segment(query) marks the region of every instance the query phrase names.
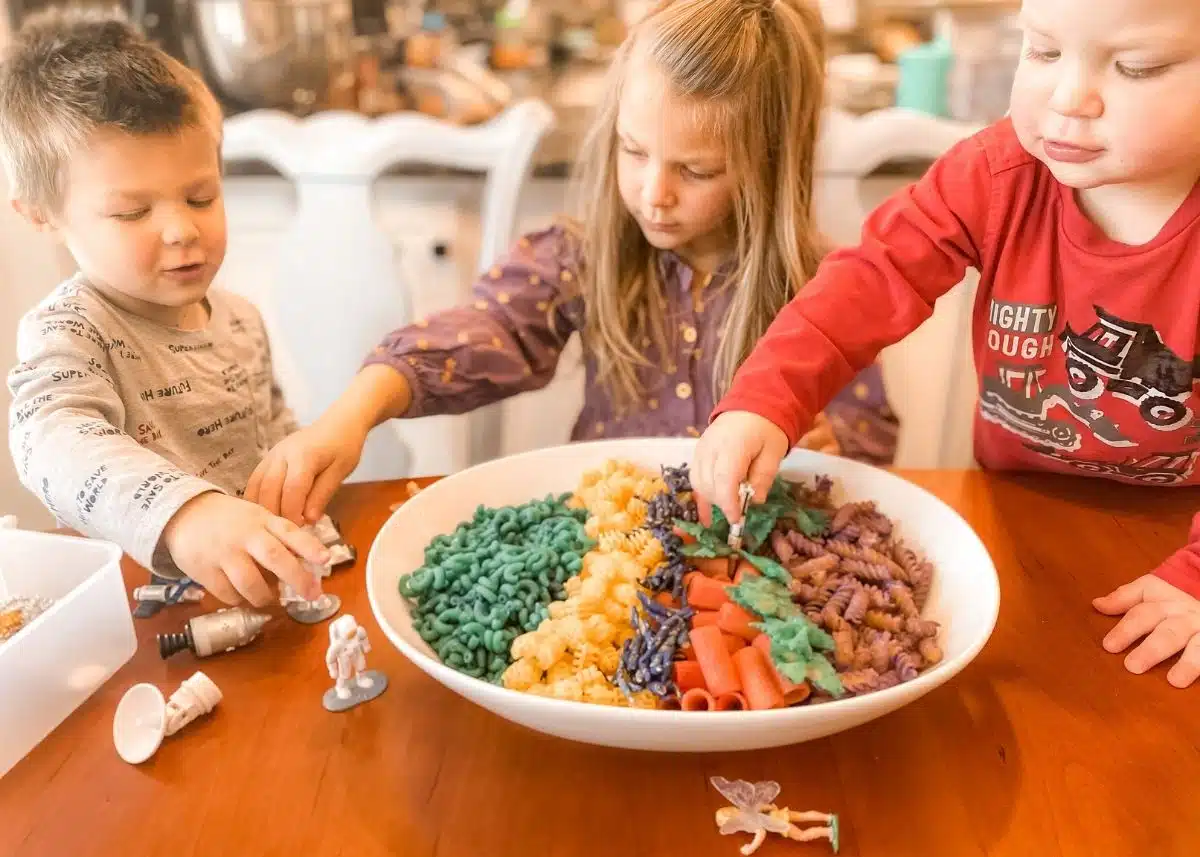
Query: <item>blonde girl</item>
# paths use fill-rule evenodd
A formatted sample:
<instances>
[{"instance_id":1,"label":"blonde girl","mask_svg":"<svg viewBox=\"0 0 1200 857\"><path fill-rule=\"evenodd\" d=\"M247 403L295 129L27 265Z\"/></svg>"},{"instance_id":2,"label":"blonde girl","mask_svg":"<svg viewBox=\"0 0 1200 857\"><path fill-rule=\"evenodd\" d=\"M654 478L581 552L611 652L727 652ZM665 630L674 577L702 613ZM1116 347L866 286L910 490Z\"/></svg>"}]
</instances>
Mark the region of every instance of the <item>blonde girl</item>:
<instances>
[{"instance_id":1,"label":"blonde girl","mask_svg":"<svg viewBox=\"0 0 1200 857\"><path fill-rule=\"evenodd\" d=\"M347 390L317 422L274 447L250 480L247 496L297 522L316 519L340 483L356 466L369 429L390 418L462 413L548 384L570 335L581 334L587 379L586 398L571 438L698 435L733 374L782 307L812 277L824 252L812 206L814 161L822 103L825 58L820 14L807 0L665 0L632 30L611 64L605 95L579 158L580 218L526 237L475 285L474 302L396 330L375 350ZM891 461L897 431L876 366L858 376L801 444L879 462Z\"/></svg>"}]
</instances>

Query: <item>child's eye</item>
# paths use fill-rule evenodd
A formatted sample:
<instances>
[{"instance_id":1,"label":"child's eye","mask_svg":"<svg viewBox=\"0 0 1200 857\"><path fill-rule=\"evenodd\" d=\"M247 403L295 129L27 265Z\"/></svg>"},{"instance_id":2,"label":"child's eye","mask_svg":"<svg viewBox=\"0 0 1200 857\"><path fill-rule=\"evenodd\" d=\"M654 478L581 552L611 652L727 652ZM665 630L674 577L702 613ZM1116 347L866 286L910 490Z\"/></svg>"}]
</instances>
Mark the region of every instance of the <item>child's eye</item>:
<instances>
[{"instance_id":1,"label":"child's eye","mask_svg":"<svg viewBox=\"0 0 1200 857\"><path fill-rule=\"evenodd\" d=\"M133 211L122 212L112 215L116 220L127 222L131 222L139 220L145 217L148 213L150 209L141 209Z\"/></svg>"},{"instance_id":2,"label":"child's eye","mask_svg":"<svg viewBox=\"0 0 1200 857\"><path fill-rule=\"evenodd\" d=\"M701 171L685 166L682 170L683 174L688 178L699 180L705 180L714 178L716 174L712 172L707 172Z\"/></svg>"},{"instance_id":3,"label":"child's eye","mask_svg":"<svg viewBox=\"0 0 1200 857\"><path fill-rule=\"evenodd\" d=\"M636 158L644 158L645 154L641 150L622 142L620 145L620 150L624 153Z\"/></svg>"},{"instance_id":4,"label":"child's eye","mask_svg":"<svg viewBox=\"0 0 1200 857\"><path fill-rule=\"evenodd\" d=\"M1026 59L1038 62L1053 62L1060 58L1061 52L1057 50L1039 50L1031 46L1027 46L1024 55Z\"/></svg>"},{"instance_id":5,"label":"child's eye","mask_svg":"<svg viewBox=\"0 0 1200 857\"><path fill-rule=\"evenodd\" d=\"M1134 79L1146 79L1158 76L1168 69L1170 65L1145 66L1147 65L1131 65L1118 62L1116 66L1118 73L1127 78Z\"/></svg>"},{"instance_id":6,"label":"child's eye","mask_svg":"<svg viewBox=\"0 0 1200 857\"><path fill-rule=\"evenodd\" d=\"M189 200L189 205L195 208L206 208L211 206L215 202L215 197L211 197L209 198Z\"/></svg>"}]
</instances>

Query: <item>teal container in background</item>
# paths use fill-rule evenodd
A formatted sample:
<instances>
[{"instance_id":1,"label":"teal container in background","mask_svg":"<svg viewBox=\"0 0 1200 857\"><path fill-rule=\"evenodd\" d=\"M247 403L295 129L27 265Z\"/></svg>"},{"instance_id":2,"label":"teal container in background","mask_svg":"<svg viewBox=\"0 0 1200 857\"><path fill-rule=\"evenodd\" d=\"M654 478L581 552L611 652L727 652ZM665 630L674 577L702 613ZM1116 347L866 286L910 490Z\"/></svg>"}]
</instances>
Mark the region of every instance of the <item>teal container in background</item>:
<instances>
[{"instance_id":1,"label":"teal container in background","mask_svg":"<svg viewBox=\"0 0 1200 857\"><path fill-rule=\"evenodd\" d=\"M948 91L948 81L953 62L953 54L949 44L943 38L913 47L896 58L899 71L895 100L898 107L914 110L941 117L949 116Z\"/></svg>"}]
</instances>

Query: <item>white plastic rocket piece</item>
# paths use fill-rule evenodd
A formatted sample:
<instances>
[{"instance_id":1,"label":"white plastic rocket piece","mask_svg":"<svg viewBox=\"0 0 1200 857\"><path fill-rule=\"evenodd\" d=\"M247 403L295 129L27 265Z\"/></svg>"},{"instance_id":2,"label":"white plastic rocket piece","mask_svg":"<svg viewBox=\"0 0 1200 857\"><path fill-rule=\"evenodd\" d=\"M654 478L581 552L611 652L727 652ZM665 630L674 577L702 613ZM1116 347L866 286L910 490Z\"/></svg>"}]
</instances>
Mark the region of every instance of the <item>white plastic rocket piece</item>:
<instances>
[{"instance_id":1,"label":"white plastic rocket piece","mask_svg":"<svg viewBox=\"0 0 1200 857\"><path fill-rule=\"evenodd\" d=\"M116 749L121 758L131 764L141 764L156 753L164 737L173 735L199 717L210 712L223 698L220 690L203 672L197 671L178 688L166 702L156 685L140 683L130 688L119 703L114 717L113 736Z\"/></svg>"}]
</instances>

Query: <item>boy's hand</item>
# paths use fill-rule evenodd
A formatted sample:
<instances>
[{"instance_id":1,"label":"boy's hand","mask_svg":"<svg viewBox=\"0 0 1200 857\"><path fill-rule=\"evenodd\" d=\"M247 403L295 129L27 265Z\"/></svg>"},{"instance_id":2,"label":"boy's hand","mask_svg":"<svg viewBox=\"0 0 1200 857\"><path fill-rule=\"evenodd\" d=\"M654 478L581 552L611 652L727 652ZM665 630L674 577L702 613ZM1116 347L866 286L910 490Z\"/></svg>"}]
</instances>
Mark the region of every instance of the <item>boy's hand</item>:
<instances>
[{"instance_id":1,"label":"boy's hand","mask_svg":"<svg viewBox=\"0 0 1200 857\"><path fill-rule=\"evenodd\" d=\"M328 503L338 488L359 462L369 429L350 421L334 420L323 417L312 425L287 437L267 453L250 477L245 494L246 499L301 526L314 523L320 519Z\"/></svg>"},{"instance_id":2,"label":"boy's hand","mask_svg":"<svg viewBox=\"0 0 1200 857\"><path fill-rule=\"evenodd\" d=\"M185 503L168 523L163 535L164 543L179 569L224 603L234 604L243 599L260 608L275 601L276 597L261 572L265 569L310 600L319 597L321 590L318 579L302 565L303 559L322 566L328 559L328 551L316 537L255 504L214 491L200 495Z\"/></svg>"},{"instance_id":3,"label":"boy's hand","mask_svg":"<svg viewBox=\"0 0 1200 857\"><path fill-rule=\"evenodd\" d=\"M738 494L740 483L748 480L754 489L754 502L764 501L783 458L788 451L787 435L771 421L752 413L741 411L731 411L722 414L709 426L698 442L691 471L693 487L704 523L711 521L711 504L717 505L732 524L741 520L741 505Z\"/></svg>"},{"instance_id":4,"label":"boy's hand","mask_svg":"<svg viewBox=\"0 0 1200 857\"><path fill-rule=\"evenodd\" d=\"M1183 652L1178 661L1168 672L1167 679L1175 687L1186 688L1200 677L1200 601L1155 575L1148 574L1120 587L1108 595L1094 600L1093 605L1103 613L1110 615L1126 614L1105 637L1102 645L1107 651L1115 653L1123 651L1142 637L1146 638L1125 659L1125 666L1131 673L1142 674L1177 653Z\"/></svg>"}]
</instances>

